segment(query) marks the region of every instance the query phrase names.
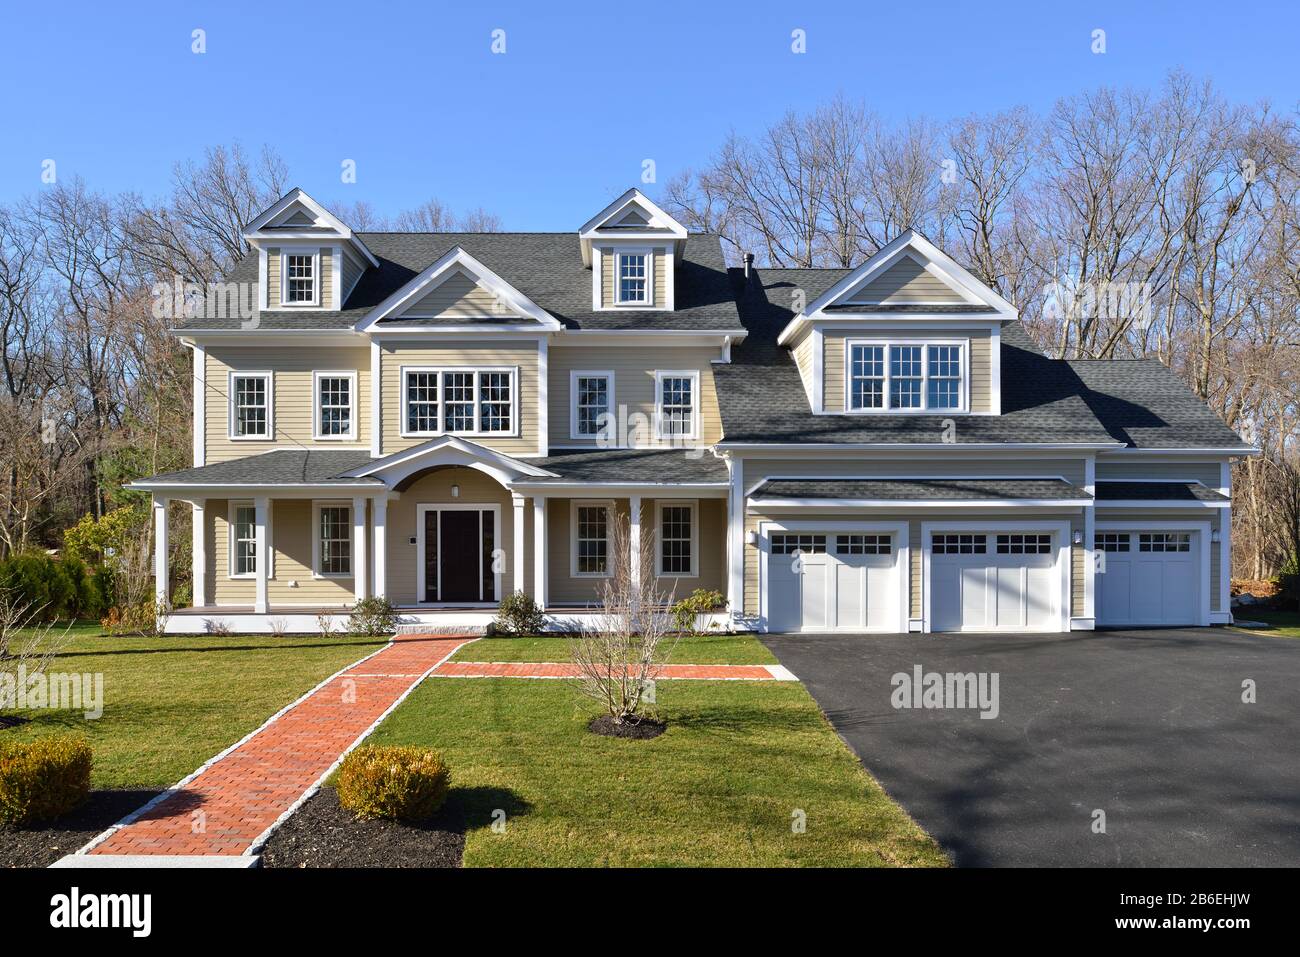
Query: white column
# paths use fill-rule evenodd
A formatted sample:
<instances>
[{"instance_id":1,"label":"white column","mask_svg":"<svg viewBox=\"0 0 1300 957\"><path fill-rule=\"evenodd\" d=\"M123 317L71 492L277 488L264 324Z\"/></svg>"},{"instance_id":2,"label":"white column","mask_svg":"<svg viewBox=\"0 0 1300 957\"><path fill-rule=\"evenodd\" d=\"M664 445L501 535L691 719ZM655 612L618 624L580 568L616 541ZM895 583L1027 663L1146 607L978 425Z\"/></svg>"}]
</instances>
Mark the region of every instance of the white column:
<instances>
[{"instance_id":1,"label":"white column","mask_svg":"<svg viewBox=\"0 0 1300 957\"><path fill-rule=\"evenodd\" d=\"M1094 550L1095 524L1095 499L1093 504L1086 505L1084 509L1083 547L1084 561L1084 600L1083 617L1095 620L1096 554ZM1085 461L1084 489L1091 496L1095 496L1096 491L1095 476L1095 457L1089 456Z\"/></svg>"},{"instance_id":2,"label":"white column","mask_svg":"<svg viewBox=\"0 0 1300 957\"><path fill-rule=\"evenodd\" d=\"M366 498L354 496L352 505L353 519L353 573L355 598L359 601L367 596L367 574L366 551L367 528L366 515Z\"/></svg>"},{"instance_id":3,"label":"white column","mask_svg":"<svg viewBox=\"0 0 1300 957\"><path fill-rule=\"evenodd\" d=\"M205 499L192 500L192 606L201 608L206 602L206 582Z\"/></svg>"},{"instance_id":4,"label":"white column","mask_svg":"<svg viewBox=\"0 0 1300 957\"><path fill-rule=\"evenodd\" d=\"M165 604L169 599L168 574L169 570L168 555L169 548L167 520L167 512L168 500L165 498L153 497L153 508L155 539L154 569L155 575L155 600L157 604Z\"/></svg>"},{"instance_id":5,"label":"white column","mask_svg":"<svg viewBox=\"0 0 1300 957\"><path fill-rule=\"evenodd\" d=\"M268 610L267 586L269 570L269 499L265 497L254 498L255 520L255 614L266 614Z\"/></svg>"},{"instance_id":6,"label":"white column","mask_svg":"<svg viewBox=\"0 0 1300 957\"><path fill-rule=\"evenodd\" d=\"M744 614L744 559L745 537L745 508L743 458L728 456L727 461L730 480L730 488L728 502L728 529L726 554L728 563L727 592L728 605L733 621Z\"/></svg>"},{"instance_id":7,"label":"white column","mask_svg":"<svg viewBox=\"0 0 1300 957\"><path fill-rule=\"evenodd\" d=\"M547 604L546 546L547 534L546 518L547 510L545 497L537 496L534 501L534 598L540 607L545 608Z\"/></svg>"},{"instance_id":8,"label":"white column","mask_svg":"<svg viewBox=\"0 0 1300 957\"><path fill-rule=\"evenodd\" d=\"M513 512L513 574L512 579L513 591L522 592L526 591L524 578L526 561L525 530L525 497L518 494L512 494Z\"/></svg>"},{"instance_id":9,"label":"white column","mask_svg":"<svg viewBox=\"0 0 1300 957\"><path fill-rule=\"evenodd\" d=\"M382 494L373 499L373 539L374 543L373 570L374 595L378 598L386 598L386 524L387 498Z\"/></svg>"},{"instance_id":10,"label":"white column","mask_svg":"<svg viewBox=\"0 0 1300 957\"><path fill-rule=\"evenodd\" d=\"M629 536L630 580L634 586L639 585L640 581L641 563L640 557L641 549L641 520L642 500L640 495L629 496Z\"/></svg>"}]
</instances>

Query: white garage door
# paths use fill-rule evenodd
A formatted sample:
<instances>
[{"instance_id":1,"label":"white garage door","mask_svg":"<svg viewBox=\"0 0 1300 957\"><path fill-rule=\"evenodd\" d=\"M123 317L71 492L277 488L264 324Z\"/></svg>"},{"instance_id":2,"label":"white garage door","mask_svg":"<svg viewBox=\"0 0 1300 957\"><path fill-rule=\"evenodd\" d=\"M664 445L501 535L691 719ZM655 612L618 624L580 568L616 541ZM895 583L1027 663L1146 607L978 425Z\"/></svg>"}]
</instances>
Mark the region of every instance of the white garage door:
<instances>
[{"instance_id":1,"label":"white garage door","mask_svg":"<svg viewBox=\"0 0 1300 957\"><path fill-rule=\"evenodd\" d=\"M887 533L777 532L771 534L768 562L768 629L775 632L842 630L898 631L897 603L899 594L896 556L897 542L894 535Z\"/></svg>"},{"instance_id":2,"label":"white garage door","mask_svg":"<svg viewBox=\"0 0 1300 957\"><path fill-rule=\"evenodd\" d=\"M1103 532L1097 532L1094 545L1099 554L1096 576L1097 622L1107 626L1195 625L1199 617L1201 570L1195 532Z\"/></svg>"},{"instance_id":3,"label":"white garage door","mask_svg":"<svg viewBox=\"0 0 1300 957\"><path fill-rule=\"evenodd\" d=\"M936 533L931 536L930 573L931 631L1060 631L1058 604L1061 588L1052 533L987 533Z\"/></svg>"}]
</instances>

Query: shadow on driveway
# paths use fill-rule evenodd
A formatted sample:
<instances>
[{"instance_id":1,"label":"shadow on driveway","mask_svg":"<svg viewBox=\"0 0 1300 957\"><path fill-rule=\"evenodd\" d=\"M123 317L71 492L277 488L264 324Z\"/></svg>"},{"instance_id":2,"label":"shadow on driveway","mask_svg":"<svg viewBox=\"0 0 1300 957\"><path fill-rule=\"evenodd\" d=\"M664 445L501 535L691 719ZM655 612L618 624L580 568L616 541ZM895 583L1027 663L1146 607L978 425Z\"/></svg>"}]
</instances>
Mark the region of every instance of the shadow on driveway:
<instances>
[{"instance_id":1,"label":"shadow on driveway","mask_svg":"<svg viewBox=\"0 0 1300 957\"><path fill-rule=\"evenodd\" d=\"M1247 635L1227 629L1179 629L1051 635L768 635L762 640L806 685L833 724L887 791L964 866L1297 866L1300 857L1300 640ZM894 673L911 674L917 664L926 672L998 673L998 718L981 720L977 709L895 709L891 703ZM1258 703L1243 704L1243 681L1254 681ZM1092 832L1097 809L1105 813L1105 833Z\"/></svg>"}]
</instances>

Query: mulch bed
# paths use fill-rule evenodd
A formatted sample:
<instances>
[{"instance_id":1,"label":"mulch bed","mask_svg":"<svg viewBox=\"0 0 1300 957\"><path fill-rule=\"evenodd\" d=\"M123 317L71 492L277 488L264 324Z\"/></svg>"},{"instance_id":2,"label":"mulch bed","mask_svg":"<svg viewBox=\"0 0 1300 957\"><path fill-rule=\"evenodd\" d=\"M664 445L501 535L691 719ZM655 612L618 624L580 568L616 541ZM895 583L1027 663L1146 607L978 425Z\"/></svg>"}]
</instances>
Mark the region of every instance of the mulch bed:
<instances>
[{"instance_id":1,"label":"mulch bed","mask_svg":"<svg viewBox=\"0 0 1300 957\"><path fill-rule=\"evenodd\" d=\"M0 867L46 867L68 854L74 853L103 831L142 806L160 792L147 790L101 790L93 792L85 805L60 819L45 825L18 829L0 826Z\"/></svg>"},{"instance_id":2,"label":"mulch bed","mask_svg":"<svg viewBox=\"0 0 1300 957\"><path fill-rule=\"evenodd\" d=\"M665 723L650 718L641 718L635 723L616 724L610 715L602 715L592 720L587 728L594 733L614 737L643 740L654 738L662 734L667 728Z\"/></svg>"},{"instance_id":3,"label":"mulch bed","mask_svg":"<svg viewBox=\"0 0 1300 957\"><path fill-rule=\"evenodd\" d=\"M404 823L385 820L358 821L351 812L341 807L335 788L323 787L297 810L271 837L262 850L261 866L271 868L341 867L416 867L429 868L461 866L465 841L463 828L454 822L452 813L446 806L426 822Z\"/></svg>"}]
</instances>

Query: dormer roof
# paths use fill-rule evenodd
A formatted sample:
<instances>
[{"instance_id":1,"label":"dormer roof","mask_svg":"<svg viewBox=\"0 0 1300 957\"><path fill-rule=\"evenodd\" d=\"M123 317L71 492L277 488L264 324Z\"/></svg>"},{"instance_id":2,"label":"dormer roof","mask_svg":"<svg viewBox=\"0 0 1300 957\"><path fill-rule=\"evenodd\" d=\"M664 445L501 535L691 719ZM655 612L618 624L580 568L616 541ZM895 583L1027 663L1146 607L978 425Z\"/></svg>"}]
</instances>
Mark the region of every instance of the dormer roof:
<instances>
[{"instance_id":1,"label":"dormer roof","mask_svg":"<svg viewBox=\"0 0 1300 957\"><path fill-rule=\"evenodd\" d=\"M243 237L255 245L274 241L297 240L317 241L326 238L336 238L345 242L372 267L378 267L379 261L361 239L346 225L301 189L295 187L256 217L243 231Z\"/></svg>"},{"instance_id":2,"label":"dormer roof","mask_svg":"<svg viewBox=\"0 0 1300 957\"><path fill-rule=\"evenodd\" d=\"M672 240L675 252L679 253L686 243L688 235L686 229L638 189L630 188L584 224L579 230L581 254L584 267L592 264L592 241L615 240L643 240L651 238Z\"/></svg>"}]
</instances>

